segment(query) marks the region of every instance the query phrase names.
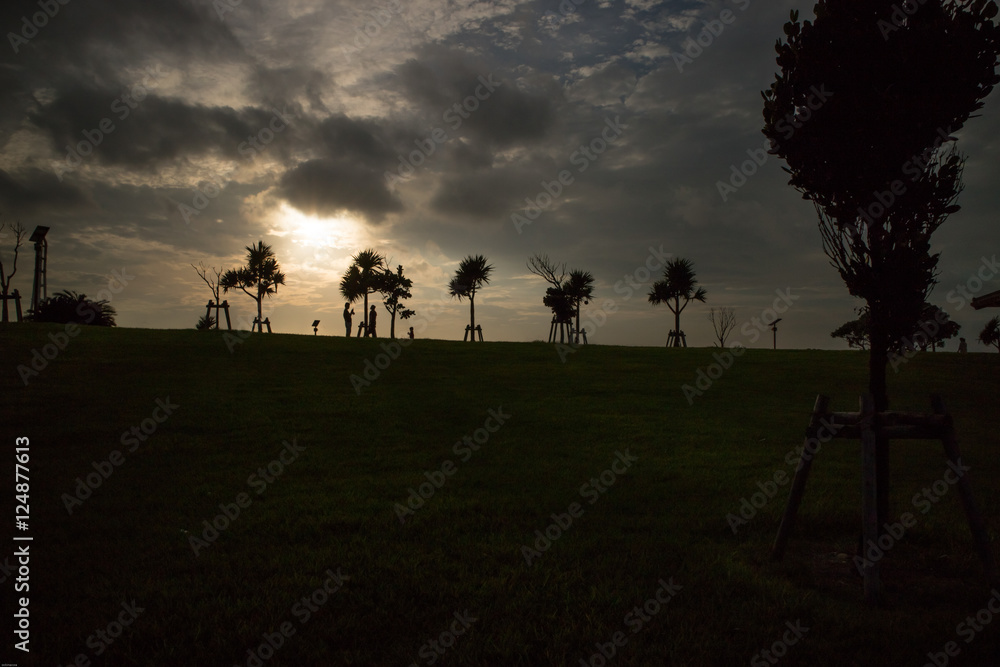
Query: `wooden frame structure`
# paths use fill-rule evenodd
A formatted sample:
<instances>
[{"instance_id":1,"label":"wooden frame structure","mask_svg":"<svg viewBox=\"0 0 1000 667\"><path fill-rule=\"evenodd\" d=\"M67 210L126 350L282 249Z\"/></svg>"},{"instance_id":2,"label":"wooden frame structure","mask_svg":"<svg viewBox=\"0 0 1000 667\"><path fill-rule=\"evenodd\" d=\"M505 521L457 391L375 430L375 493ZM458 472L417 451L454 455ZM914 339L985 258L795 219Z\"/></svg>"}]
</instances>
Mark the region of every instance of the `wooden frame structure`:
<instances>
[{"instance_id":1,"label":"wooden frame structure","mask_svg":"<svg viewBox=\"0 0 1000 667\"><path fill-rule=\"evenodd\" d=\"M2 307L3 313L2 322L9 322L9 316L8 301L14 301L15 305L16 322L22 322L23 320L21 301L21 295L16 287L10 294L0 296L3 301Z\"/></svg>"},{"instance_id":2,"label":"wooden frame structure","mask_svg":"<svg viewBox=\"0 0 1000 667\"><path fill-rule=\"evenodd\" d=\"M571 335L572 327L571 322L565 321L561 321L554 315L550 327L550 331L548 341L550 343L556 343L555 339L557 331L559 335L559 342L563 343L567 337L571 340Z\"/></svg>"},{"instance_id":3,"label":"wooden frame structure","mask_svg":"<svg viewBox=\"0 0 1000 667\"><path fill-rule=\"evenodd\" d=\"M831 438L849 438L862 440L862 552L868 544L878 544L879 532L876 507L875 445L878 435L891 440L904 439L940 440L952 469L961 465L961 457L954 431L953 422L940 396L931 395L932 414L887 411L876 414L872 397L866 394L860 398L861 410L856 413L832 412L828 411L830 399L822 394L817 397L799 463L795 473L788 500L772 550L773 560L781 560L804 494L806 482L818 448L814 444L822 427L831 432ZM973 498L971 484L967 473L961 473L956 484L962 505L968 520L974 543L991 583L995 577L995 567L984 520ZM865 601L870 605L877 605L882 597L878 563L865 558L862 567Z\"/></svg>"},{"instance_id":4,"label":"wooden frame structure","mask_svg":"<svg viewBox=\"0 0 1000 667\"><path fill-rule=\"evenodd\" d=\"M232 330L230 316L228 301L223 301L220 305L211 300L209 300L206 309L206 318L211 317L212 310L215 309L215 328L216 330L220 329L220 322L219 311L224 309L227 326L227 330Z\"/></svg>"},{"instance_id":5,"label":"wooden frame structure","mask_svg":"<svg viewBox=\"0 0 1000 667\"><path fill-rule=\"evenodd\" d=\"M483 338L482 325L476 325L475 330L472 334L472 339L474 343L476 338L476 334L478 334L478 339L481 343L485 340ZM465 334L462 341L468 341L471 329L471 325L466 325L465 330Z\"/></svg>"},{"instance_id":6,"label":"wooden frame structure","mask_svg":"<svg viewBox=\"0 0 1000 667\"><path fill-rule=\"evenodd\" d=\"M687 347L685 335L683 331L671 330L668 335L668 339L665 347Z\"/></svg>"}]
</instances>

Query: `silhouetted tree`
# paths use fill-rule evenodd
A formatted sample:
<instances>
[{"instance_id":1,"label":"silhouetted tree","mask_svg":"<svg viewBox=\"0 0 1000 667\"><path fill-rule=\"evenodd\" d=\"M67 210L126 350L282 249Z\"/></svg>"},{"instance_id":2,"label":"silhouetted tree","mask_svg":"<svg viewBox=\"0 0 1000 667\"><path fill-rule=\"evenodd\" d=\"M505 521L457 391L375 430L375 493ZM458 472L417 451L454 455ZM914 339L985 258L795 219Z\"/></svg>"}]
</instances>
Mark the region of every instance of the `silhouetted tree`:
<instances>
[{"instance_id":1,"label":"silhouetted tree","mask_svg":"<svg viewBox=\"0 0 1000 667\"><path fill-rule=\"evenodd\" d=\"M202 315L199 320L196 326L196 330L210 330L217 327L216 317L209 315Z\"/></svg>"},{"instance_id":2,"label":"silhouetted tree","mask_svg":"<svg viewBox=\"0 0 1000 667\"><path fill-rule=\"evenodd\" d=\"M680 314L690 301L694 300L705 302L707 291L697 285L692 261L681 258L675 258L668 261L664 269L664 278L654 283L648 297L649 302L654 305L665 303L675 316L675 331L680 333ZM679 340L675 338L675 346L679 345Z\"/></svg>"},{"instance_id":3,"label":"silhouetted tree","mask_svg":"<svg viewBox=\"0 0 1000 667\"><path fill-rule=\"evenodd\" d=\"M12 268L9 274L7 274L1 256L0 259L0 292L6 298L9 294L12 279L16 273L19 250L23 243L23 239L27 232L19 221L13 224L7 223L0 224L0 237L5 238L3 233L5 229L9 229L14 236L13 251ZM0 321L5 322L9 321L8 299L4 298L2 301L2 315L0 315Z\"/></svg>"},{"instance_id":4,"label":"silhouetted tree","mask_svg":"<svg viewBox=\"0 0 1000 667\"><path fill-rule=\"evenodd\" d=\"M39 302L37 310L29 310L27 318L33 322L70 323L112 327L116 326L115 317L117 311L105 300L93 301L82 294L69 290L64 290Z\"/></svg>"},{"instance_id":5,"label":"silhouetted tree","mask_svg":"<svg viewBox=\"0 0 1000 667\"><path fill-rule=\"evenodd\" d=\"M360 299L364 301L363 316L364 328L367 337L369 308L368 304L368 296L379 291L379 283L385 270L385 258L373 249L366 249L353 256L351 264L341 280L340 289L341 295L348 301L352 303Z\"/></svg>"},{"instance_id":6,"label":"silhouetted tree","mask_svg":"<svg viewBox=\"0 0 1000 667\"><path fill-rule=\"evenodd\" d=\"M221 276L220 285L226 294L231 289L239 288L256 301L258 322L263 321L262 308L263 297L276 293L277 287L285 283L285 274L281 272L274 251L261 240L255 245L246 247L247 253L247 264L241 268L228 270Z\"/></svg>"},{"instance_id":7,"label":"silhouetted tree","mask_svg":"<svg viewBox=\"0 0 1000 667\"><path fill-rule=\"evenodd\" d=\"M448 286L450 295L459 299L466 297L470 299L470 340L475 341L475 309L474 302L476 293L484 285L489 284L489 279L494 266L487 264L487 259L482 255L468 256L462 260L454 276Z\"/></svg>"},{"instance_id":8,"label":"silhouetted tree","mask_svg":"<svg viewBox=\"0 0 1000 667\"><path fill-rule=\"evenodd\" d=\"M889 407L886 383L887 356L912 331L935 279L937 256L930 253L930 236L956 207L953 203L961 189L963 159L953 150L943 149L1000 79L995 71L1000 40L992 18L998 12L994 2L934 0L919 3L915 12L903 14L894 0L818 0L815 21L799 23L797 10L783 28L788 42L775 44L780 71L770 89L764 92L764 134L772 141L772 152L787 161L791 185L815 204L824 248L852 295L865 300L870 314L869 388L877 412ZM881 529L889 519L889 442L880 437L876 444L877 522Z\"/></svg>"},{"instance_id":9,"label":"silhouetted tree","mask_svg":"<svg viewBox=\"0 0 1000 667\"><path fill-rule=\"evenodd\" d=\"M720 307L719 309L711 308L708 318L713 327L714 332L720 348L726 347L726 340L737 325L737 321L734 309L730 307Z\"/></svg>"},{"instance_id":10,"label":"silhouetted tree","mask_svg":"<svg viewBox=\"0 0 1000 667\"><path fill-rule=\"evenodd\" d=\"M1000 352L1000 317L994 317L989 320L980 333L978 338L981 343L988 346L992 345L997 347L998 352Z\"/></svg>"},{"instance_id":11,"label":"silhouetted tree","mask_svg":"<svg viewBox=\"0 0 1000 667\"><path fill-rule=\"evenodd\" d=\"M390 337L395 339L394 326L397 313L403 321L415 315L415 311L406 308L402 300L412 298L410 290L412 286L412 280L403 276L403 265L398 265L395 273L387 268L381 275L378 290L383 296L383 304L391 316Z\"/></svg>"},{"instance_id":12,"label":"silhouetted tree","mask_svg":"<svg viewBox=\"0 0 1000 667\"><path fill-rule=\"evenodd\" d=\"M869 345L869 318L866 310L862 309L859 318L845 323L829 334L834 338L841 338L845 339L850 348L857 348L865 351Z\"/></svg>"},{"instance_id":13,"label":"silhouetted tree","mask_svg":"<svg viewBox=\"0 0 1000 667\"><path fill-rule=\"evenodd\" d=\"M580 322L581 304L587 304L592 296L594 287L594 277L588 272L577 270L570 271L570 276L563 286L563 293L569 301L574 310L576 323L575 343L579 343L580 335Z\"/></svg>"},{"instance_id":14,"label":"silhouetted tree","mask_svg":"<svg viewBox=\"0 0 1000 667\"><path fill-rule=\"evenodd\" d=\"M209 288L213 296L213 300L217 305L221 303L220 293L221 289L220 281L223 271L212 266L210 270L200 261L198 266L191 264L192 267ZM215 317L210 317L213 323L215 329L219 329L219 323Z\"/></svg>"},{"instance_id":15,"label":"silhouetted tree","mask_svg":"<svg viewBox=\"0 0 1000 667\"><path fill-rule=\"evenodd\" d=\"M957 335L961 328L959 324L951 320L946 312L936 305L925 303L920 319L910 338L914 345L924 351L929 347L934 351L938 347L945 347L945 341Z\"/></svg>"}]
</instances>

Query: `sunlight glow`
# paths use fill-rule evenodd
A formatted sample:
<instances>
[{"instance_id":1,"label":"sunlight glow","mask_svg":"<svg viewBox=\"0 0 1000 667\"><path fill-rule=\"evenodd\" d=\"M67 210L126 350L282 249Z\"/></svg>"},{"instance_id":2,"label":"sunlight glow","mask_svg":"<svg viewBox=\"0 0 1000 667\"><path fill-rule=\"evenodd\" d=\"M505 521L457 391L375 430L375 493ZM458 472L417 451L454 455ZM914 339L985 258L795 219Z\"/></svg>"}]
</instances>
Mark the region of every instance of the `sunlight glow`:
<instances>
[{"instance_id":1,"label":"sunlight glow","mask_svg":"<svg viewBox=\"0 0 1000 667\"><path fill-rule=\"evenodd\" d=\"M301 248L340 250L353 250L360 246L365 236L362 223L349 215L327 218L318 218L304 213L283 203L274 215L272 234L282 237Z\"/></svg>"}]
</instances>

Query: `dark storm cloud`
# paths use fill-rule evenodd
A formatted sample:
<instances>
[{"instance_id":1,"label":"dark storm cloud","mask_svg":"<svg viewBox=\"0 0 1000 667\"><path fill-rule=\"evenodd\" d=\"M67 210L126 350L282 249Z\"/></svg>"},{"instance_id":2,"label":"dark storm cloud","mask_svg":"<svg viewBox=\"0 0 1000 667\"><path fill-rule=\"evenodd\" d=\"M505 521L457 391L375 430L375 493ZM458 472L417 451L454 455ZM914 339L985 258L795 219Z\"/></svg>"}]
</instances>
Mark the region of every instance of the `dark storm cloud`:
<instances>
[{"instance_id":1,"label":"dark storm cloud","mask_svg":"<svg viewBox=\"0 0 1000 667\"><path fill-rule=\"evenodd\" d=\"M7 211L14 215L29 214L41 211L65 210L87 204L87 197L79 190L70 184L62 183L51 173L35 168L30 168L13 174L0 169L0 210Z\"/></svg>"},{"instance_id":2,"label":"dark storm cloud","mask_svg":"<svg viewBox=\"0 0 1000 667\"><path fill-rule=\"evenodd\" d=\"M436 211L460 218L470 218L486 221L504 220L523 197L525 193L534 194L538 187L533 185L537 181L520 170L494 170L446 178L435 193L431 206Z\"/></svg>"},{"instance_id":3,"label":"dark storm cloud","mask_svg":"<svg viewBox=\"0 0 1000 667\"><path fill-rule=\"evenodd\" d=\"M530 143L544 138L554 126L556 115L552 98L530 94L517 88L511 80L502 76L498 68L489 67L484 63L470 63L467 54L431 49L425 58L409 60L398 68L396 73L400 84L410 99L421 105L434 122L444 122L444 127L470 134L475 138L501 146Z\"/></svg>"},{"instance_id":4,"label":"dark storm cloud","mask_svg":"<svg viewBox=\"0 0 1000 667\"><path fill-rule=\"evenodd\" d=\"M48 133L56 153L69 158L69 164L75 167L77 162L92 159L111 165L153 169L164 163L207 154L215 154L232 159L248 156L253 148L249 141L267 128L282 132L289 126L277 109L269 109L192 106L179 101L152 96L136 97L127 92L116 96L113 91L77 88L66 92L32 116L33 123Z\"/></svg>"},{"instance_id":5,"label":"dark storm cloud","mask_svg":"<svg viewBox=\"0 0 1000 667\"><path fill-rule=\"evenodd\" d=\"M370 168L383 170L392 165L396 159L397 152L391 147L392 139L386 136L387 124L352 119L341 114L324 119L319 125L317 132L330 158L344 160L353 164L360 164Z\"/></svg>"},{"instance_id":6,"label":"dark storm cloud","mask_svg":"<svg viewBox=\"0 0 1000 667\"><path fill-rule=\"evenodd\" d=\"M315 159L300 164L282 177L279 192L288 202L303 212L320 216L330 215L346 210L364 214L371 221L376 222L382 220L386 214L402 210L402 204L387 188L381 171L356 165L338 162L331 159Z\"/></svg>"}]
</instances>

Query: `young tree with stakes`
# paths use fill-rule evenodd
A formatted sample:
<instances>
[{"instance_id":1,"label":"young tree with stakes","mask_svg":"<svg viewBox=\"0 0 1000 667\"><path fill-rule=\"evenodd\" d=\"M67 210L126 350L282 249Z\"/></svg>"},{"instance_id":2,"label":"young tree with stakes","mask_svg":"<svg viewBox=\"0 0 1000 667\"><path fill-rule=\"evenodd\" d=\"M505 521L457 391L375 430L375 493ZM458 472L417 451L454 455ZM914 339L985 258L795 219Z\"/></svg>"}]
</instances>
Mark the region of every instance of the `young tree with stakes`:
<instances>
[{"instance_id":1,"label":"young tree with stakes","mask_svg":"<svg viewBox=\"0 0 1000 667\"><path fill-rule=\"evenodd\" d=\"M221 277L224 272L220 269L216 269L214 266L209 269L200 261L198 266L191 265L198 275L206 284L212 292L213 298L216 305L221 304L220 292L221 290ZM198 328L201 330L213 328L219 329L219 323L217 317L207 316L202 318L199 322ZM211 320L210 325L206 326L201 325L208 320Z\"/></svg>"},{"instance_id":2,"label":"young tree with stakes","mask_svg":"<svg viewBox=\"0 0 1000 667\"><path fill-rule=\"evenodd\" d=\"M383 303L386 309L391 314L390 337L395 339L394 330L395 319L398 314L403 321L417 314L412 310L407 308L401 300L412 298L410 290L412 286L412 280L403 276L403 265L398 265L395 273L388 269L382 273L378 290L384 296Z\"/></svg>"},{"instance_id":3,"label":"young tree with stakes","mask_svg":"<svg viewBox=\"0 0 1000 667\"><path fill-rule=\"evenodd\" d=\"M450 295L460 300L466 296L470 301L470 340L474 342L476 329L475 320L475 309L474 302L476 294L481 287L488 284L494 266L487 264L487 259L482 255L464 257L448 286Z\"/></svg>"},{"instance_id":4,"label":"young tree with stakes","mask_svg":"<svg viewBox=\"0 0 1000 667\"><path fill-rule=\"evenodd\" d=\"M247 264L239 269L229 269L222 275L219 283L225 293L232 289L239 288L256 301L257 307L257 320L261 329L263 325L262 302L265 296L269 297L275 293L278 286L285 283L285 274L281 272L275 254L270 246L265 244L260 240L258 244L246 247L247 253Z\"/></svg>"},{"instance_id":5,"label":"young tree with stakes","mask_svg":"<svg viewBox=\"0 0 1000 667\"><path fill-rule=\"evenodd\" d=\"M982 0L925 0L908 16L899 9L897 0L818 0L815 21L800 23L795 10L784 27L787 42L775 44L780 71L769 90L764 91L764 134L772 141L772 153L786 160L791 185L816 207L824 250L851 293L867 302L870 318L869 388L877 414L890 407L885 378L888 355L913 328L934 281L938 256L930 253L930 235L956 210L964 159L954 150L945 147L1000 79L995 70L1000 39L992 18L998 13L995 2ZM881 529L889 518L889 443L881 436L876 443L877 524Z\"/></svg>"},{"instance_id":6,"label":"young tree with stakes","mask_svg":"<svg viewBox=\"0 0 1000 667\"><path fill-rule=\"evenodd\" d=\"M680 314L691 300L705 302L707 294L705 289L697 285L692 261L681 258L670 259L664 269L664 278L654 283L648 297L649 302L654 305L666 304L675 317L675 329L676 335L673 339L674 347L680 347Z\"/></svg>"}]
</instances>

